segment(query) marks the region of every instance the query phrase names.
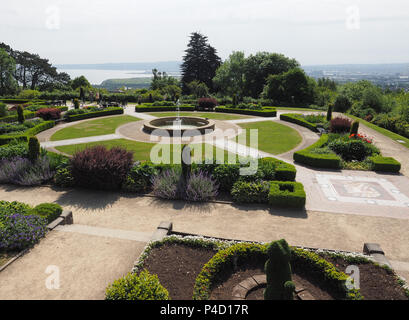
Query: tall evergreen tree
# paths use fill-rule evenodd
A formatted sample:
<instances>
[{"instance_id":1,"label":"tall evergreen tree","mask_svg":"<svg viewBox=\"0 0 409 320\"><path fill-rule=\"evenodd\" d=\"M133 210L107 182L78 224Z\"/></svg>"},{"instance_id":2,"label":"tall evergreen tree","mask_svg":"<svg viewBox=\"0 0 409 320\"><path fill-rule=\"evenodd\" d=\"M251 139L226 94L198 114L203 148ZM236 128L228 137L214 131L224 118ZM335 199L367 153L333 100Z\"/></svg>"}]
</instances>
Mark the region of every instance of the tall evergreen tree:
<instances>
[{"instance_id":1,"label":"tall evergreen tree","mask_svg":"<svg viewBox=\"0 0 409 320\"><path fill-rule=\"evenodd\" d=\"M216 73L217 68L221 65L221 59L217 54L216 49L208 44L208 38L205 36L197 32L193 32L192 34L183 58L183 62L181 67L183 91L188 93L188 84L195 80L204 83L211 91L213 88L212 80Z\"/></svg>"}]
</instances>

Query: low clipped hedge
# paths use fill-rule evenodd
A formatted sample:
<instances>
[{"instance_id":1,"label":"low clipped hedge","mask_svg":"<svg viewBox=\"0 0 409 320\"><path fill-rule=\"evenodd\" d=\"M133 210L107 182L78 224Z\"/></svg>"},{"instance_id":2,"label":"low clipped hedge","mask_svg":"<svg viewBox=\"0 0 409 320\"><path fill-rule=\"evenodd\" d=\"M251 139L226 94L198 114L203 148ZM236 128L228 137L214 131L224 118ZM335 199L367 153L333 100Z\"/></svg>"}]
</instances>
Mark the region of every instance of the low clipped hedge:
<instances>
[{"instance_id":1,"label":"low clipped hedge","mask_svg":"<svg viewBox=\"0 0 409 320\"><path fill-rule=\"evenodd\" d=\"M280 120L289 122L294 123L307 128L315 132L318 132L317 125L309 122L302 118L297 114L293 114L289 113L290 114L281 114L280 116Z\"/></svg>"},{"instance_id":2,"label":"low clipped hedge","mask_svg":"<svg viewBox=\"0 0 409 320\"><path fill-rule=\"evenodd\" d=\"M33 208L32 212L33 214L41 217L46 219L49 224L60 216L63 210L61 206L57 204L53 203L42 203L44 204L40 204Z\"/></svg>"},{"instance_id":3,"label":"low clipped hedge","mask_svg":"<svg viewBox=\"0 0 409 320\"><path fill-rule=\"evenodd\" d=\"M272 107L264 107L260 110L244 109L235 108L231 108L220 106L221 107L216 107L215 110L216 112L229 113L242 114L247 115L251 115L263 117L276 117L277 113L276 108Z\"/></svg>"},{"instance_id":4,"label":"low clipped hedge","mask_svg":"<svg viewBox=\"0 0 409 320\"><path fill-rule=\"evenodd\" d=\"M318 168L339 169L341 166L341 158L335 154L314 154L309 151L324 146L328 141L329 136L327 134L323 134L318 141L305 149L298 151L293 154L293 158L295 162L308 165L314 167Z\"/></svg>"},{"instance_id":5,"label":"low clipped hedge","mask_svg":"<svg viewBox=\"0 0 409 320\"><path fill-rule=\"evenodd\" d=\"M267 244L240 243L229 247L216 253L204 266L195 281L193 296L193 300L208 300L214 287L223 276L230 273L237 267L239 267L250 261L263 263L268 259L267 252ZM346 286L347 275L337 270L334 265L330 263L313 252L302 249L291 247L291 265L303 266L303 271L311 271L316 277L324 282L341 298L349 300L360 300L363 298L358 290L354 289L348 289Z\"/></svg>"},{"instance_id":6,"label":"low clipped hedge","mask_svg":"<svg viewBox=\"0 0 409 320\"><path fill-rule=\"evenodd\" d=\"M156 106L153 104L145 104L138 106L140 105L135 106L135 112L160 112L173 111L177 111L177 106ZM180 111L195 111L195 107L191 105L183 105L179 106Z\"/></svg>"},{"instance_id":7,"label":"low clipped hedge","mask_svg":"<svg viewBox=\"0 0 409 320\"><path fill-rule=\"evenodd\" d=\"M395 159L391 157L374 156L369 159L372 165L372 169L375 171L380 172L386 172L399 173L401 168L401 163Z\"/></svg>"},{"instance_id":8,"label":"low clipped hedge","mask_svg":"<svg viewBox=\"0 0 409 320\"><path fill-rule=\"evenodd\" d=\"M306 198L306 194L304 190L303 184L296 182L270 181L270 188L268 196L268 201L270 205L275 206L297 208L302 208L305 206Z\"/></svg>"},{"instance_id":9,"label":"low clipped hedge","mask_svg":"<svg viewBox=\"0 0 409 320\"><path fill-rule=\"evenodd\" d=\"M0 120L0 122L7 122L5 123L17 122L18 120L18 115L16 114L12 115L10 115L5 117L1 117ZM31 111L23 111L25 119L31 119L36 117L36 113Z\"/></svg>"},{"instance_id":10,"label":"low clipped hedge","mask_svg":"<svg viewBox=\"0 0 409 320\"><path fill-rule=\"evenodd\" d=\"M100 111L90 112L81 114L71 115L66 115L66 118L65 116L67 122L72 122L87 119L99 117L113 115L122 114L124 113L124 109L120 107L114 107L106 110Z\"/></svg>"},{"instance_id":11,"label":"low clipped hedge","mask_svg":"<svg viewBox=\"0 0 409 320\"><path fill-rule=\"evenodd\" d=\"M158 275L151 275L147 270L143 270L139 275L135 273L130 273L124 277L113 282L106 290L106 294L105 299L108 300L170 300L168 291L161 285L157 276Z\"/></svg>"},{"instance_id":12,"label":"low clipped hedge","mask_svg":"<svg viewBox=\"0 0 409 320\"><path fill-rule=\"evenodd\" d=\"M20 141L27 142L30 136L34 136L39 133L55 126L55 122L53 121L45 121L32 128L28 129L24 134L20 135L13 135L15 136L9 135L0 135L0 145L4 145L9 143L10 141L15 140Z\"/></svg>"},{"instance_id":13,"label":"low clipped hedge","mask_svg":"<svg viewBox=\"0 0 409 320\"><path fill-rule=\"evenodd\" d=\"M271 163L274 167L275 175L274 180L283 181L295 181L296 175L296 170L295 166L274 158L268 157L269 158L264 158L260 159L261 164Z\"/></svg>"}]
</instances>

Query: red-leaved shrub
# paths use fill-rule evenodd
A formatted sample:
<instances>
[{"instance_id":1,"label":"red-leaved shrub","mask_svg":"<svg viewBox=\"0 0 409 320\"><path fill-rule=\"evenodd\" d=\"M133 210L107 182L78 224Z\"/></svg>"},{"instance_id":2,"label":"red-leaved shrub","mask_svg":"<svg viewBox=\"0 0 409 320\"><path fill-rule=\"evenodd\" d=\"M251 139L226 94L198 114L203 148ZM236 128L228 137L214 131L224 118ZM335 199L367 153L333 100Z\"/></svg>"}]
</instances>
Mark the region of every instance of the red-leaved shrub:
<instances>
[{"instance_id":1,"label":"red-leaved shrub","mask_svg":"<svg viewBox=\"0 0 409 320\"><path fill-rule=\"evenodd\" d=\"M214 109L217 105L217 100L213 98L201 98L199 99L198 100L198 109Z\"/></svg>"},{"instance_id":2,"label":"red-leaved shrub","mask_svg":"<svg viewBox=\"0 0 409 320\"><path fill-rule=\"evenodd\" d=\"M330 132L333 133L342 133L349 132L352 124L352 122L350 119L343 117L339 117L332 119L330 122Z\"/></svg>"},{"instance_id":3,"label":"red-leaved shrub","mask_svg":"<svg viewBox=\"0 0 409 320\"><path fill-rule=\"evenodd\" d=\"M71 171L76 185L90 188L106 190L116 190L120 188L133 164L133 153L119 147L114 147L108 151L104 146L95 146L76 153L71 160Z\"/></svg>"},{"instance_id":4,"label":"red-leaved shrub","mask_svg":"<svg viewBox=\"0 0 409 320\"><path fill-rule=\"evenodd\" d=\"M61 118L61 109L57 108L42 108L44 109L40 109L36 112L36 116L41 118L47 121L50 120L56 120Z\"/></svg>"}]
</instances>

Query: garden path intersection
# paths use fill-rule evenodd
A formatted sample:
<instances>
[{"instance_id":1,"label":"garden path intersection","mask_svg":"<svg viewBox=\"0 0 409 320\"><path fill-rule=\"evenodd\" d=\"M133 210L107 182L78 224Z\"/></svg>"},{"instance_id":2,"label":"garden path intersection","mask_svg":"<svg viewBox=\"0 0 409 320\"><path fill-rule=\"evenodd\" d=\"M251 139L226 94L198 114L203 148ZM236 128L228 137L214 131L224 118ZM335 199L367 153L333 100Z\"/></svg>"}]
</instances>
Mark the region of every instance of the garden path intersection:
<instances>
[{"instance_id":1,"label":"garden path intersection","mask_svg":"<svg viewBox=\"0 0 409 320\"><path fill-rule=\"evenodd\" d=\"M334 171L312 169L293 163L292 153L316 142L318 136L305 128L279 120L280 113L288 113L292 111L279 111L276 118L254 118L219 121L227 126L266 121L272 121L284 124L296 130L302 137L301 143L294 149L278 156L239 144L231 140L226 144L225 139L213 140L214 146L242 155L251 155L259 157L273 157L294 164L297 170L297 181L303 183L307 194L306 211L301 215L288 210L271 209L262 205L234 205L223 203L188 204L182 201L159 201L154 198L91 190L60 190L44 186L32 188L16 188L4 185L0 187L0 200L19 201L34 205L44 202L56 202L74 214L74 225L58 227L30 251L0 273L0 299L103 299L106 285L129 272L152 234L161 221L171 221L177 231L231 239L262 241L284 238L292 245L333 249L360 252L364 242L375 242L380 244L398 274L409 280L409 149L361 124L360 130L373 138L375 143L385 156L392 156L402 163L401 175L380 174L372 172L344 170ZM50 136L60 129L75 124L64 124L38 134L43 147L53 149L58 146L124 138L117 130L116 134L67 140L50 141ZM59 290L48 290L44 284L48 276L45 271L50 264L60 267L61 283ZM134 112L132 107L127 107L125 114L144 120L156 119L151 115ZM28 279L22 283L21 278Z\"/></svg>"}]
</instances>

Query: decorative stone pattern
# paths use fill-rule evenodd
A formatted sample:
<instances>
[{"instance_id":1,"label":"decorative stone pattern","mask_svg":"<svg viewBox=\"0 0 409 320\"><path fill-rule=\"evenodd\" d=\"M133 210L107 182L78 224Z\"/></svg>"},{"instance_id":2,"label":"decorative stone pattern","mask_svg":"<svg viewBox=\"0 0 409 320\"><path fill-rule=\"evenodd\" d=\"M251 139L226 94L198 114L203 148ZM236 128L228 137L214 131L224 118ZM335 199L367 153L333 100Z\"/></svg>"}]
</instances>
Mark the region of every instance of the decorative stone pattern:
<instances>
[{"instance_id":1,"label":"decorative stone pattern","mask_svg":"<svg viewBox=\"0 0 409 320\"><path fill-rule=\"evenodd\" d=\"M405 207L409 207L409 198L405 195L388 180L381 178L376 178L357 176L347 176L333 175L317 174L316 179L321 189L328 200L332 201L347 202L361 204L368 204L384 206Z\"/></svg>"},{"instance_id":2,"label":"decorative stone pattern","mask_svg":"<svg viewBox=\"0 0 409 320\"><path fill-rule=\"evenodd\" d=\"M250 291L258 288L267 285L266 275L262 274L263 275L258 275L252 276L248 278L241 282L233 288L232 293L232 300L245 300L247 296ZM298 299L301 300L316 300L306 289L302 288L296 288L295 292Z\"/></svg>"}]
</instances>

